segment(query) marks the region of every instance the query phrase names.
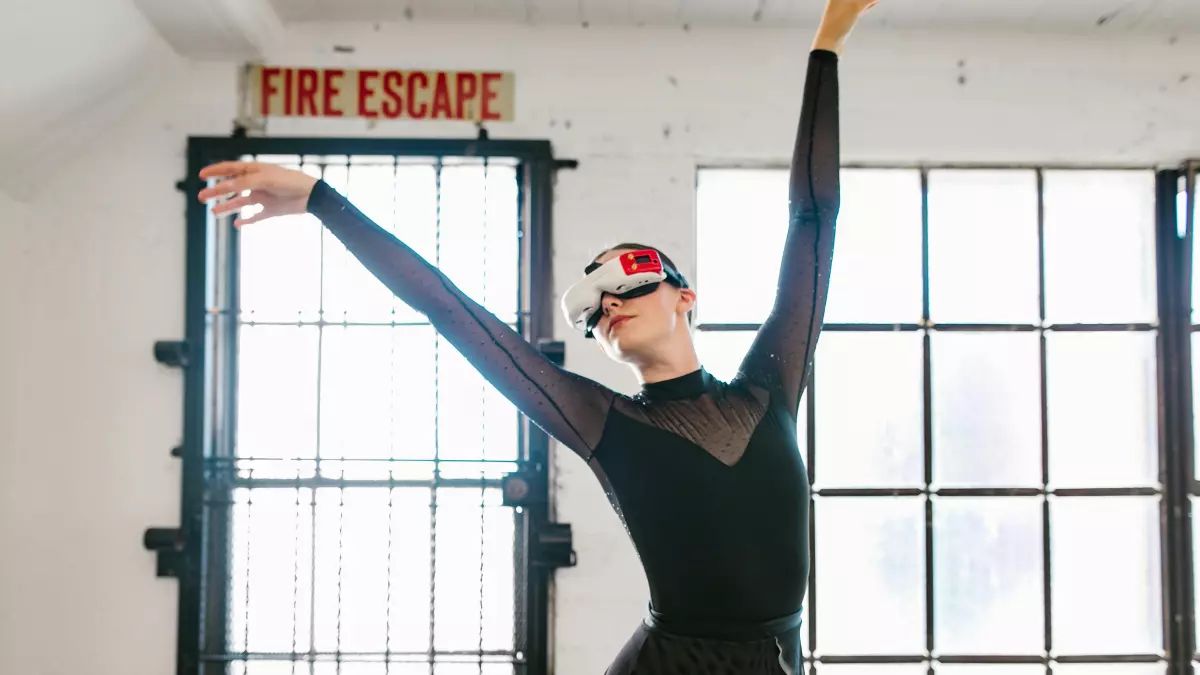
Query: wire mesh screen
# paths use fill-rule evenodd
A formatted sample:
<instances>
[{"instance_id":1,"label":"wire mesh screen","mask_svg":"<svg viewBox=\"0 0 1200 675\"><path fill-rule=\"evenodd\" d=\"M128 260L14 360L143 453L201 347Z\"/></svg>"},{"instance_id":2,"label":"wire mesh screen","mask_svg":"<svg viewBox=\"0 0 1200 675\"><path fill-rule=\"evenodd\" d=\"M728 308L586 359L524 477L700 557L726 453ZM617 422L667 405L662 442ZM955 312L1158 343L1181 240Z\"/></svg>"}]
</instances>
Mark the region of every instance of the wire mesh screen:
<instances>
[{"instance_id":1,"label":"wire mesh screen","mask_svg":"<svg viewBox=\"0 0 1200 675\"><path fill-rule=\"evenodd\" d=\"M241 230L229 273L237 293L236 352L228 358L235 392L226 407L232 424L228 449L207 461L207 513L217 560L208 565L207 613L222 612L223 620L206 619L206 671L241 675L510 674L523 658L518 514L501 503L500 478L517 467L522 441L517 411L418 313L381 284L311 215L271 219ZM521 226L517 162L490 158L363 156L260 156L255 159L300 169L325 181L448 276L460 289L521 331Z\"/></svg>"}]
</instances>

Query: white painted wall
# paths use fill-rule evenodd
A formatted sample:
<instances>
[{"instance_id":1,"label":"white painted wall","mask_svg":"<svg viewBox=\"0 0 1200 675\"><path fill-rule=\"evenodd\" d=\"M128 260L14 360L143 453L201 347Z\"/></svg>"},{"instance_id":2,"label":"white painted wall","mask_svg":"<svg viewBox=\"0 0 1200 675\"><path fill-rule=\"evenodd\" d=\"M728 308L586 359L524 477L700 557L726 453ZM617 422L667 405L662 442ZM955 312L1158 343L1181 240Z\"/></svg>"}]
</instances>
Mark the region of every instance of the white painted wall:
<instances>
[{"instance_id":1,"label":"white painted wall","mask_svg":"<svg viewBox=\"0 0 1200 675\"><path fill-rule=\"evenodd\" d=\"M167 454L180 433L181 377L152 362L152 341L180 335L183 325L183 198L172 186L183 170L186 135L227 133L235 107L235 74L231 65L186 66L159 80L150 97L81 150L19 203L0 200L0 443L0 672L39 675L159 675L172 671L176 584L153 578L154 558L139 546L144 526L177 523L179 467ZM689 274L693 266L693 180L697 162L786 162L800 101L807 31L623 30L322 25L293 26L273 63L510 69L517 73L517 123L492 130L495 137L550 138L561 156L580 159L580 169L560 175L556 208L556 271L561 289L590 254L607 243L636 236L666 248ZM856 35L843 66L843 149L846 161L908 161L1169 163L1200 154L1200 71L1185 79L1200 61L1200 40L1051 38L1014 35L863 34ZM559 674L600 672L645 611L645 586L634 553L591 476L577 459L564 453L558 464L558 517L574 526L580 565L559 574L555 649ZM471 125L387 123L370 130L363 121L272 122L270 133L280 135L470 135ZM564 332L571 368L626 389L634 380L587 343ZM354 45L356 54L332 54L333 44Z\"/></svg>"},{"instance_id":2,"label":"white painted wall","mask_svg":"<svg viewBox=\"0 0 1200 675\"><path fill-rule=\"evenodd\" d=\"M52 172L52 165L68 160L80 146L144 104L152 87L170 79L182 61L129 0L96 0L65 5L34 0L9 0L5 5L5 20L0 23L0 60L10 64L0 86L0 191L27 200L42 176Z\"/></svg>"}]
</instances>

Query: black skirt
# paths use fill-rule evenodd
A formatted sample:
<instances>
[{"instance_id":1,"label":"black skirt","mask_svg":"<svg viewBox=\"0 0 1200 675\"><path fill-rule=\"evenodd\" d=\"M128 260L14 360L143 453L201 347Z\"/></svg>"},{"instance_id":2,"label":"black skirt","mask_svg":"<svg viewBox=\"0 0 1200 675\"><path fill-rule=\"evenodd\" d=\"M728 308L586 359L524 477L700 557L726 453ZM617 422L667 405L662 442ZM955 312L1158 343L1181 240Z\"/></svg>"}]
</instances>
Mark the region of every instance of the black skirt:
<instances>
[{"instance_id":1,"label":"black skirt","mask_svg":"<svg viewBox=\"0 0 1200 675\"><path fill-rule=\"evenodd\" d=\"M652 613L635 631L606 671L604 675L803 675L800 641L799 616L787 617L769 623L737 627L701 627L673 624Z\"/></svg>"}]
</instances>

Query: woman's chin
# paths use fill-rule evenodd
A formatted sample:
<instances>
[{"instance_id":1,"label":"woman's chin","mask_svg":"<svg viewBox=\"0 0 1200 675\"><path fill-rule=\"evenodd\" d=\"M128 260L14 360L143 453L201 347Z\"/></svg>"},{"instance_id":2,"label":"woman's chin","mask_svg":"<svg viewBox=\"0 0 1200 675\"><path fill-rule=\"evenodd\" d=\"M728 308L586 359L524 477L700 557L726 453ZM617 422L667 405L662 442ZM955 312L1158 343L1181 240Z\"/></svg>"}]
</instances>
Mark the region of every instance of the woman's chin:
<instances>
[{"instance_id":1,"label":"woman's chin","mask_svg":"<svg viewBox=\"0 0 1200 675\"><path fill-rule=\"evenodd\" d=\"M615 360L626 363L630 362L641 349L642 340L639 340L632 330L627 332L619 328L614 335L609 338L607 351L611 357Z\"/></svg>"}]
</instances>

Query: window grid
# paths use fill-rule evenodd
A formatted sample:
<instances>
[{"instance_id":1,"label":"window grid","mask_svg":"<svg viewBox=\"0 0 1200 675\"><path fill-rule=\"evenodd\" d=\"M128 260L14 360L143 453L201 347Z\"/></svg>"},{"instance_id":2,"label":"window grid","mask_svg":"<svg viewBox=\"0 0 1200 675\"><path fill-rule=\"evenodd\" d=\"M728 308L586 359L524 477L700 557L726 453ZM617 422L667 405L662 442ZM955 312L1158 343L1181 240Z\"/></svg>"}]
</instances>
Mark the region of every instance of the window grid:
<instances>
[{"instance_id":1,"label":"window grid","mask_svg":"<svg viewBox=\"0 0 1200 675\"><path fill-rule=\"evenodd\" d=\"M318 303L315 317L300 312L294 321L257 317L240 310L242 242L226 227L216 227L211 216L206 216L206 335L231 336L212 345L211 405L205 414L212 445L202 458L203 492L201 503L207 548L199 627L184 602L180 608L180 673L341 673L343 663L356 672L375 672L369 664L378 664L379 674L423 664L431 675L447 672L511 673L542 672L540 637L526 631L545 621L526 603L541 575L524 569L529 563L525 549L532 516L531 509L513 509L500 503L501 478L538 452L534 446L521 451L530 435L514 418L512 446L516 453L488 448L487 430L477 457L469 447L442 447L443 434L435 431L456 415L438 408L447 392L434 392L433 455L429 458L406 457L393 451L385 458L333 456L322 450L321 407L326 395L321 379L331 366L322 362L331 345L326 342L328 330L402 330L431 324L400 319L393 304L390 320L331 320L327 311L326 288L329 234L319 227ZM315 404L315 444L306 459L303 448L257 456L259 448L238 444L235 420L238 406L239 353L246 350L236 335L259 329L316 332ZM411 642L394 621L402 606L403 576L392 568L410 554L398 547L397 529L410 528L417 511L425 511L428 560L428 648L413 650L400 643ZM345 594L356 581L351 569L367 556L362 553L361 515L374 508L378 533L387 537L386 551L376 550L374 562L386 565L385 608L379 615L383 632L378 651L351 644L362 627ZM502 196L515 202L496 219L515 218L515 241L502 246L520 267L531 253L525 249L530 211L520 201L531 194L520 182L529 174L517 158L486 152L479 156L453 160L483 167L482 236L471 242L488 261L489 170L495 181L511 174L512 190ZM439 604L439 585L454 595L456 586L470 585L469 575L479 584L479 633L466 644L447 647L446 638L437 634L443 625L452 630L458 621ZM527 294L525 270L516 270L512 311L499 310L516 330L523 331L533 315L526 307L540 303L537 293ZM438 558L439 538L463 539L473 531L478 554L472 571ZM304 156L300 168L325 179L335 167L348 179L354 157ZM441 250L443 172L449 153L428 153L437 180L436 256ZM255 647L278 644L277 632L250 617L268 607L286 624L291 650ZM505 648L495 648L497 634L489 629L484 604L490 617L510 603L513 615L499 621L512 629ZM433 331L433 386L440 385L439 357L454 347L438 342ZM495 596L495 570L509 569L509 597ZM391 154L392 188L402 159L412 163L411 155ZM264 555L275 558L266 577L258 570ZM288 586L289 606L281 609L277 590ZM338 548L335 556L322 555L321 538ZM318 576L335 577L333 587L319 587ZM365 494L378 503L364 511L360 503ZM490 531L508 532L509 541L495 541ZM198 638L199 651L193 654L185 645ZM518 148L525 155L537 155L537 148ZM487 289L487 264L482 265L482 282ZM396 357L397 341L389 338L392 356ZM481 404L480 425L490 411ZM322 593L334 600L320 607ZM258 157L259 161L279 161L280 157ZM420 508L420 492L426 494L425 507ZM194 579L181 575L185 587ZM450 518L439 528L439 516ZM393 357L392 385L397 376ZM489 394L480 388L484 405ZM353 447L340 455L356 455Z\"/></svg>"},{"instance_id":2,"label":"window grid","mask_svg":"<svg viewBox=\"0 0 1200 675\"><path fill-rule=\"evenodd\" d=\"M1200 327L1195 310L1197 284L1200 280L1195 273L1196 248L1198 243L1195 233L1197 216L1200 212L1200 197L1197 193L1197 171L1200 167L1200 161L1192 161L1187 164L1181 173L1179 183L1179 198L1176 202L1177 233L1182 240L1182 276L1186 282L1178 287L1183 296L1177 305L1187 308L1189 336L1178 343L1177 349L1185 352L1187 361L1191 363L1191 369L1180 368L1186 377L1190 375L1190 387L1181 387L1181 391L1191 397L1188 405L1180 406L1191 414L1190 424L1181 425L1181 432L1186 438L1180 471L1188 490L1188 498L1180 503L1180 509L1186 510L1187 521L1193 522L1195 501L1200 495L1200 483L1197 479L1195 447L1197 425L1200 425L1200 394L1195 390L1200 381L1196 376L1195 345ZM1189 574L1184 574L1183 581L1191 583L1186 592L1188 599L1184 637L1190 641L1193 661L1200 661L1200 626L1196 622L1195 589L1197 585L1197 571L1195 567L1197 537L1194 526L1186 533L1192 539L1184 544L1184 555L1191 553L1190 563L1192 568ZM1192 663L1193 671L1200 670L1200 664Z\"/></svg>"},{"instance_id":3,"label":"window grid","mask_svg":"<svg viewBox=\"0 0 1200 675\"><path fill-rule=\"evenodd\" d=\"M1165 652L1118 654L1066 654L1056 652L1053 641L1051 497L1091 497L1154 496L1162 505L1163 490L1159 485L1097 488L1050 488L1050 474L1046 334L1126 332L1157 334L1157 324L1148 322L1053 324L1046 322L1045 169L1035 166L1037 198L1037 224L1038 324L1005 323L983 324L933 322L930 310L929 176L943 167L920 168L921 226L922 319L916 323L827 323L823 330L828 333L919 333L922 337L923 486L919 487L816 488L819 469L817 458L817 402L822 392L820 356L815 357L807 391L805 440L808 469L813 486L810 504L810 571L806 617L808 624L805 658L809 672L820 673L826 664L926 664L931 675L937 664L1042 664L1048 675L1054 663L1143 663L1167 666ZM1041 503L1042 593L1044 629L1044 643L1041 653L1013 654L951 654L939 652L935 640L935 602L937 591L934 574L935 548L935 498L955 499L963 497L1039 497ZM895 654L829 654L821 651L817 632L821 615L817 586L821 557L817 544L818 512L822 500L852 497L881 498L904 496L923 498L925 522L924 527L925 653ZM1034 333L1038 334L1041 487L938 488L934 486L934 426L932 337L940 333ZM699 332L754 332L761 326L754 323L704 323L703 319L696 327ZM869 598L862 603L862 612L872 612ZM703 270L697 287L703 292Z\"/></svg>"}]
</instances>

